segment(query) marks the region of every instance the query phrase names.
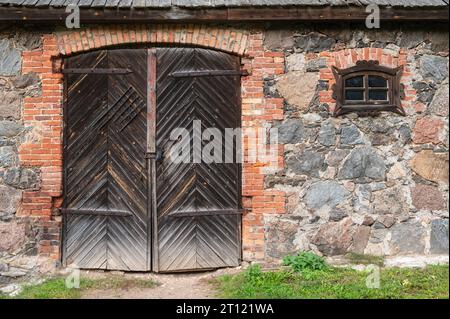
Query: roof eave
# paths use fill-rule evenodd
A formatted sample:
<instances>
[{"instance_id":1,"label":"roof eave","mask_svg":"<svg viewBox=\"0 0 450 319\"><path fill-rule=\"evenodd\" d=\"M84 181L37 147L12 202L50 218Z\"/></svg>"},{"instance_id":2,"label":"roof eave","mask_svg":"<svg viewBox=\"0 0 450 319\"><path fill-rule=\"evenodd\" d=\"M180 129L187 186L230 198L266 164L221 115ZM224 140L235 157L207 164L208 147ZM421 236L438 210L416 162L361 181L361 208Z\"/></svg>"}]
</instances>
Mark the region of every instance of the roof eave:
<instances>
[{"instance_id":1,"label":"roof eave","mask_svg":"<svg viewBox=\"0 0 450 319\"><path fill-rule=\"evenodd\" d=\"M201 8L189 9L176 7L159 9L109 9L81 8L81 23L139 23L162 22L245 22L268 21L365 21L368 15L364 7L354 6L333 7L329 6L320 7L316 6L304 6L300 7L259 7L219 8ZM20 21L53 23L64 22L68 14L65 8L6 7L0 7L0 21L16 22ZM382 7L381 11L381 21L449 21L449 7L433 7Z\"/></svg>"}]
</instances>

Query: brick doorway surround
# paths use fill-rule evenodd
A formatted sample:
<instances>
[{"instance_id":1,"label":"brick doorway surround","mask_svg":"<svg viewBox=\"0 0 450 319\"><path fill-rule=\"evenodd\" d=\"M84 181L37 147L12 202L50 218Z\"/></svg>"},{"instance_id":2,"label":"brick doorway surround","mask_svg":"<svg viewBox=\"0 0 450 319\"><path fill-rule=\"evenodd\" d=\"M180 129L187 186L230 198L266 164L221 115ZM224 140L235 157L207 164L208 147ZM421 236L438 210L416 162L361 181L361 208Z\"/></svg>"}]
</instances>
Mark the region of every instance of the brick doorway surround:
<instances>
[{"instance_id":1,"label":"brick doorway surround","mask_svg":"<svg viewBox=\"0 0 450 319\"><path fill-rule=\"evenodd\" d=\"M208 25L185 25L169 24L158 25L99 26L69 31L58 31L43 36L43 49L23 53L22 74L34 72L39 75L42 81L42 94L38 97L29 97L24 100L23 118L25 126L32 129L31 138L20 147L19 154L21 165L40 169L42 182L40 190L24 192L18 216L32 218L42 229L42 235L38 245L40 255L59 260L61 248L61 219L58 215L58 208L62 205L63 123L63 76L59 71L62 57L99 49L123 45L160 45L195 46L215 49L238 55L242 58L242 68L248 70L250 75L242 78L242 128L265 128L274 121L283 119L283 106L284 102L282 98L269 98L264 96L264 78L284 73L284 53L264 50L262 30L246 30ZM286 200L284 191L264 190L265 163L247 163L242 164L243 207L249 211L243 216L243 260L261 260L265 259L263 214L284 214ZM279 145L278 167L284 168L283 146ZM247 141L243 141L245 150Z\"/></svg>"}]
</instances>

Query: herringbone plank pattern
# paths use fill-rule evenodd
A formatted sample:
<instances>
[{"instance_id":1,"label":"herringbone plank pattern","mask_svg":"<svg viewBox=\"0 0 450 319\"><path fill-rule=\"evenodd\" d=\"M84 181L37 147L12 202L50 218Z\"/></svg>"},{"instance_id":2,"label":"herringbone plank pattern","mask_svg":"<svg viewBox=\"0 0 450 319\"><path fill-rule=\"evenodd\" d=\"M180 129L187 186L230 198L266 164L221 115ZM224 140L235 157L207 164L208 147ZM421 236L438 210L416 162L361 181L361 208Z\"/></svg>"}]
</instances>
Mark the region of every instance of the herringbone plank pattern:
<instances>
[{"instance_id":1,"label":"herringbone plank pattern","mask_svg":"<svg viewBox=\"0 0 450 319\"><path fill-rule=\"evenodd\" d=\"M103 68L130 68L132 73L125 75L88 74L68 76L66 86L67 98L65 166L66 177L65 190L65 207L92 212L86 215L68 214L66 218L65 235L65 259L68 264L74 263L83 268L95 268L129 270L149 270L150 260L148 236L147 195L147 180L145 155L146 141L146 50L116 50L91 53L71 58L66 61L66 67ZM129 212L131 216L95 216L96 210Z\"/></svg>"},{"instance_id":2,"label":"herringbone plank pattern","mask_svg":"<svg viewBox=\"0 0 450 319\"><path fill-rule=\"evenodd\" d=\"M239 168L237 164L201 163L193 163L193 151L190 155L190 163L173 163L169 157L169 151L174 142L170 140L170 132L179 127L187 128L192 137L194 121L201 121L202 130L209 128L218 128L223 134L225 128L234 128L238 126L239 112L239 79L235 77L173 78L169 76L172 72L195 70L222 70L239 69L239 59L223 53L200 49L158 49L157 124L157 148L163 150L165 160L157 166L157 192L159 252L159 271L166 271L191 269L214 268L239 265L240 255L240 215L224 215L204 216L207 212L221 210L239 210ZM193 216L183 217L177 216L177 212L193 212ZM202 149L209 142L203 140ZM198 146L191 143L191 149Z\"/></svg>"}]
</instances>

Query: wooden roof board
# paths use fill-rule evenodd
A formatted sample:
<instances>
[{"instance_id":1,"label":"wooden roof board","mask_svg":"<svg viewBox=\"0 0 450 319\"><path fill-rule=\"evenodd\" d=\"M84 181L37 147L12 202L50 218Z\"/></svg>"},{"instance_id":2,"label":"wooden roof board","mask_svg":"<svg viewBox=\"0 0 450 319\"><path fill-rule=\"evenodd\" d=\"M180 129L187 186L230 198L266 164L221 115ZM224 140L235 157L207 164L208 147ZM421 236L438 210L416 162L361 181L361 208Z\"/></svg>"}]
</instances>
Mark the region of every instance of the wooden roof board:
<instances>
[{"instance_id":1,"label":"wooden roof board","mask_svg":"<svg viewBox=\"0 0 450 319\"><path fill-rule=\"evenodd\" d=\"M279 7L292 6L346 6L350 5L363 6L371 4L375 4L384 7L388 6L397 7L425 7L448 6L448 0L75 0L80 7L85 7L99 8L103 7L110 8L168 8L172 7L189 8L209 8L232 7L270 7L275 6ZM65 6L68 0L0 0L0 5L5 6L47 7L60 7Z\"/></svg>"}]
</instances>

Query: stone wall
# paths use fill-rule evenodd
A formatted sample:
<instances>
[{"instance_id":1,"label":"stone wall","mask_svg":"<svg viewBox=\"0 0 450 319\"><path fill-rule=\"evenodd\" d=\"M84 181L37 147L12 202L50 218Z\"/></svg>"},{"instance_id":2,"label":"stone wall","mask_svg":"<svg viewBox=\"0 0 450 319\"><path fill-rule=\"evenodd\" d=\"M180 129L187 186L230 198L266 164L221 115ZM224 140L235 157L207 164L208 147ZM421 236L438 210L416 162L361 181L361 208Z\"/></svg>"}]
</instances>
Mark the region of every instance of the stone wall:
<instances>
[{"instance_id":1,"label":"stone wall","mask_svg":"<svg viewBox=\"0 0 450 319\"><path fill-rule=\"evenodd\" d=\"M41 171L35 167L22 165L19 159L19 149L23 143L33 138L33 128L25 125L23 121L23 102L25 98L39 96L41 91L41 82L39 77L34 73L22 74L22 52L36 49L41 46L41 34L16 30L12 31L5 31L0 27L0 284L37 270L42 261L38 257L37 244L41 237L42 229L41 225L31 218L18 217L17 213L21 207L23 192L39 190L41 181Z\"/></svg>"},{"instance_id":2,"label":"stone wall","mask_svg":"<svg viewBox=\"0 0 450 319\"><path fill-rule=\"evenodd\" d=\"M0 283L49 266L48 260L60 259L60 217L55 214L61 204L62 166L62 75L53 70L54 57L121 44L147 43L193 45L215 48L242 55L242 64L252 75L242 78L242 127L278 127L280 140L279 172L268 170L260 163L243 164L243 205L248 211L243 218L243 254L245 260L276 262L285 255L300 250L312 250L327 256L354 252L385 255L412 254L448 254L448 32L445 26L415 26L415 31L388 28L382 32L361 31L361 25L333 26L323 30L303 25L264 28L258 25L231 27L171 25L169 29L156 24L142 27L110 28L106 28L54 33L33 27L9 31L10 27L0 27ZM330 115L333 109L331 65L350 64L367 57L382 57L381 65L405 65L403 81L406 95L403 101L407 116L385 113L362 116L354 114L334 118Z\"/></svg>"},{"instance_id":3,"label":"stone wall","mask_svg":"<svg viewBox=\"0 0 450 319\"><path fill-rule=\"evenodd\" d=\"M436 254L448 254L448 106L449 102L448 71L448 27L403 26L401 30L388 25L381 31L363 31L355 25L342 26L338 25L323 29L300 25L285 29L270 29L265 34L265 45L267 49L284 52L286 61L286 74L265 78L265 95L285 98L285 119L278 123L280 143L285 144L285 169L265 178L266 188L286 191L287 214L265 215L265 237L266 259L276 261L285 255L300 250L311 250L327 256L342 255L350 252L379 255ZM357 60L379 60L380 64L392 67L403 65L404 69L401 81L405 88L405 97L402 102L407 116L386 112L375 114L350 114L334 118L329 115L335 107L331 87L335 80L330 69L332 65L344 68L354 65Z\"/></svg>"}]
</instances>

